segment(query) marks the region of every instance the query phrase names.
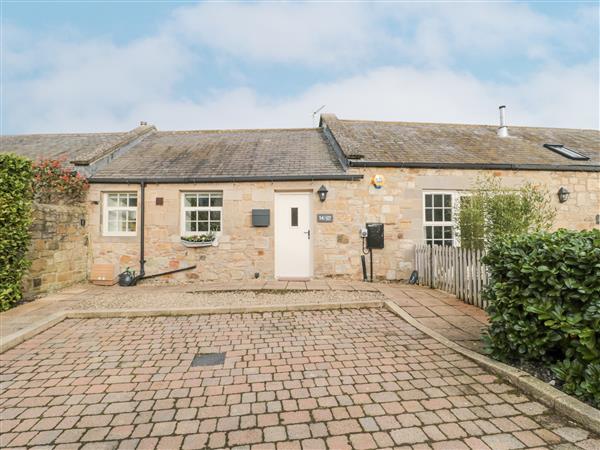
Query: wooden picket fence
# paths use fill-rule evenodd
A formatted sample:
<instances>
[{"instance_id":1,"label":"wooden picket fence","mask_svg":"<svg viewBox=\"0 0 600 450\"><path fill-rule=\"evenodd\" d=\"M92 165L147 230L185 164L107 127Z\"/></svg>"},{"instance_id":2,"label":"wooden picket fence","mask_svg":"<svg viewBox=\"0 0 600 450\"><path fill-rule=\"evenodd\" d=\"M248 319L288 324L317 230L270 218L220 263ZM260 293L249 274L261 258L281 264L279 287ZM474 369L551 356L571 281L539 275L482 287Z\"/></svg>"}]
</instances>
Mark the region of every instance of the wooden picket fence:
<instances>
[{"instance_id":1,"label":"wooden picket fence","mask_svg":"<svg viewBox=\"0 0 600 450\"><path fill-rule=\"evenodd\" d=\"M477 250L468 250L460 247L440 246L418 245L415 250L416 269L418 272L419 284L446 291L455 295L467 303L483 308L488 306L482 297L482 290L487 285L488 277L486 267L481 261L484 252Z\"/></svg>"}]
</instances>

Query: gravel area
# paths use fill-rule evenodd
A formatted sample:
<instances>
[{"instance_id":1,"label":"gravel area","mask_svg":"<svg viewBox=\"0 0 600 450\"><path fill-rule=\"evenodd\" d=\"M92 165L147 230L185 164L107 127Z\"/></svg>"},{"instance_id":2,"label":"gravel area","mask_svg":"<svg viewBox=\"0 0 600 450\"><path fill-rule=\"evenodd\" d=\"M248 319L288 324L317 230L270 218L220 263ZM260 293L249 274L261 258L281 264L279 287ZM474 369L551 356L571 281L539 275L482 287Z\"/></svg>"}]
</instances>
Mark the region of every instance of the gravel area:
<instances>
[{"instance_id":1,"label":"gravel area","mask_svg":"<svg viewBox=\"0 0 600 450\"><path fill-rule=\"evenodd\" d=\"M253 291L226 291L206 292L174 291L170 292L146 290L118 293L108 295L93 295L85 294L81 300L73 303L71 307L78 309L150 308L159 308L170 307L174 308L197 307L216 307L239 306L297 304L319 304L323 303L385 301L385 296L378 292L343 291L339 290L307 291L271 291L267 290Z\"/></svg>"}]
</instances>

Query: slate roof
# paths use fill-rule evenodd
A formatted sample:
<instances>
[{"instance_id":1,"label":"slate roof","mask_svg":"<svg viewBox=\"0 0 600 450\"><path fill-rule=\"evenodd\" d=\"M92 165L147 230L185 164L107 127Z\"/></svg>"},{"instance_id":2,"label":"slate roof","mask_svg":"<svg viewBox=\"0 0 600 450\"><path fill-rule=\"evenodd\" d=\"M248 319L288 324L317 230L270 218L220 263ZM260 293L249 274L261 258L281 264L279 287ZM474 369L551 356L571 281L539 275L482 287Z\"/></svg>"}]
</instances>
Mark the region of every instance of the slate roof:
<instances>
[{"instance_id":1,"label":"slate roof","mask_svg":"<svg viewBox=\"0 0 600 450\"><path fill-rule=\"evenodd\" d=\"M100 133L54 134L8 135L0 136L0 153L15 153L34 160L41 159L63 159L68 162L82 165L86 165L108 154L118 147L123 146L150 131L155 130L154 126L140 126L130 131L124 132Z\"/></svg>"},{"instance_id":2,"label":"slate roof","mask_svg":"<svg viewBox=\"0 0 600 450\"><path fill-rule=\"evenodd\" d=\"M190 131L168 131L152 133L126 153L113 161L94 175L96 180L127 179L134 180L143 178L157 180L219 178L219 177L256 178L268 179L274 177L307 177L342 176L347 175L338 158L320 129L266 129L262 130Z\"/></svg>"},{"instance_id":3,"label":"slate roof","mask_svg":"<svg viewBox=\"0 0 600 450\"><path fill-rule=\"evenodd\" d=\"M481 166L516 165L522 168L544 166L589 170L600 170L600 131L596 130L520 127L508 126L509 136L505 138L497 137L497 126L424 123L341 120L331 114L323 114L321 119L323 124L329 128L346 157L360 155L364 157L350 162L351 165L382 165L391 164L412 166L440 164L453 165L469 164ZM544 144L561 144L589 157L587 161L572 160L543 147Z\"/></svg>"}]
</instances>

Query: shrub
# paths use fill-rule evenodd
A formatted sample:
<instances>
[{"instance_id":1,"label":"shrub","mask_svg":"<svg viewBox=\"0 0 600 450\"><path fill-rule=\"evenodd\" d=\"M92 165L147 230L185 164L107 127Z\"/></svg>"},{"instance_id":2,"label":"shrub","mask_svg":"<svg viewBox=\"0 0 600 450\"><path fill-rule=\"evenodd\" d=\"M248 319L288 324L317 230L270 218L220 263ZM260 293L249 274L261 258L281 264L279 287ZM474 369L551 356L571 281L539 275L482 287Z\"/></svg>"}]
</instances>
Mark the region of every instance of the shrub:
<instances>
[{"instance_id":1,"label":"shrub","mask_svg":"<svg viewBox=\"0 0 600 450\"><path fill-rule=\"evenodd\" d=\"M29 229L31 222L32 180L33 176L31 162L24 158L10 154L0 154L0 310L6 310L22 298L22 278L29 266L29 262L26 258L30 238Z\"/></svg>"},{"instance_id":2,"label":"shrub","mask_svg":"<svg viewBox=\"0 0 600 450\"><path fill-rule=\"evenodd\" d=\"M64 201L68 203L77 203L84 200L86 192L89 188L89 184L86 178L70 168L64 167L61 160L44 159L34 163L33 168L35 183L35 199L41 203L53 203L59 201Z\"/></svg>"},{"instance_id":3,"label":"shrub","mask_svg":"<svg viewBox=\"0 0 600 450\"><path fill-rule=\"evenodd\" d=\"M491 278L484 295L489 301L490 326L485 337L487 351L497 359L508 361L520 360L541 363L550 366L563 385L565 392L578 396L596 406L600 406L600 230L582 231L571 231L562 229L553 233L541 232L524 235L502 237L492 244L483 260L488 266Z\"/></svg>"},{"instance_id":4,"label":"shrub","mask_svg":"<svg viewBox=\"0 0 600 450\"><path fill-rule=\"evenodd\" d=\"M495 177L487 177L478 181L471 195L463 196L458 207L456 234L460 237L461 247L482 250L490 245L492 241L502 236L537 231L547 230L552 224L556 212L551 203L549 193L540 186L528 183L516 188L509 188L502 186L499 179Z\"/></svg>"}]
</instances>

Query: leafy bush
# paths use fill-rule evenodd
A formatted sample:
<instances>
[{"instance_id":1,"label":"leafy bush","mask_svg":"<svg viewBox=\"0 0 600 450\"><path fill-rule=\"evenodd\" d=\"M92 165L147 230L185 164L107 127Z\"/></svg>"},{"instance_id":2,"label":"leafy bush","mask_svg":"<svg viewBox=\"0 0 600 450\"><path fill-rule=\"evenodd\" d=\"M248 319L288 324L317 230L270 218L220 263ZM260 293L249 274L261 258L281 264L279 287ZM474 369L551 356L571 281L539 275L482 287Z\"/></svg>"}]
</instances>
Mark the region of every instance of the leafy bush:
<instances>
[{"instance_id":1,"label":"leafy bush","mask_svg":"<svg viewBox=\"0 0 600 450\"><path fill-rule=\"evenodd\" d=\"M582 231L571 231L562 229L554 233L540 232L524 235L502 237L492 244L483 260L488 266L492 280L483 294L489 301L490 325L485 338L487 351L497 359L508 361L522 360L549 365L563 385L565 392L578 396L596 406L600 407L600 230Z\"/></svg>"},{"instance_id":2,"label":"leafy bush","mask_svg":"<svg viewBox=\"0 0 600 450\"><path fill-rule=\"evenodd\" d=\"M500 180L496 177L487 177L478 181L471 195L462 197L456 214L458 219L456 233L460 237L461 247L482 250L490 245L492 241L502 236L537 231L547 230L552 224L556 212L551 203L549 194L543 187L529 183L523 185L517 188L508 188L501 185Z\"/></svg>"},{"instance_id":3,"label":"leafy bush","mask_svg":"<svg viewBox=\"0 0 600 450\"><path fill-rule=\"evenodd\" d=\"M53 203L59 201L64 201L68 203L77 203L84 200L86 192L89 188L89 184L86 178L70 168L64 167L61 160L44 159L34 163L33 167L35 182L35 199L41 203Z\"/></svg>"},{"instance_id":4,"label":"leafy bush","mask_svg":"<svg viewBox=\"0 0 600 450\"><path fill-rule=\"evenodd\" d=\"M29 262L26 258L30 238L29 229L31 222L32 181L33 177L31 162L24 158L10 154L0 154L0 310L7 310L22 297L22 289L21 280L29 266Z\"/></svg>"}]
</instances>

